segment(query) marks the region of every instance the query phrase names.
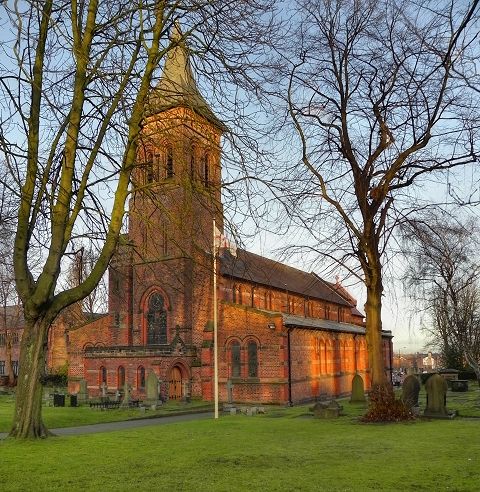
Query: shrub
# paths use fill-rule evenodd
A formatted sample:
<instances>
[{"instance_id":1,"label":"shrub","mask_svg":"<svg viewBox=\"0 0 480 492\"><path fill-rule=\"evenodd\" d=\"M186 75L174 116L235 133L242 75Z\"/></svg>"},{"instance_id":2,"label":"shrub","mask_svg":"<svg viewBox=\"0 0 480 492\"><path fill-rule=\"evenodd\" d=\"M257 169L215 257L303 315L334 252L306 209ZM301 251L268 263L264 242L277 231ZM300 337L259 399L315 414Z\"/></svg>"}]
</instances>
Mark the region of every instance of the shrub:
<instances>
[{"instance_id":1,"label":"shrub","mask_svg":"<svg viewBox=\"0 0 480 492\"><path fill-rule=\"evenodd\" d=\"M45 386L67 386L68 382L68 367L66 363L65 365L57 369L57 371L45 375L42 380L42 384Z\"/></svg>"},{"instance_id":2,"label":"shrub","mask_svg":"<svg viewBox=\"0 0 480 492\"><path fill-rule=\"evenodd\" d=\"M410 407L399 399L396 399L392 387L379 386L370 390L369 399L369 407L366 414L360 419L365 422L394 422L412 420L415 418Z\"/></svg>"}]
</instances>

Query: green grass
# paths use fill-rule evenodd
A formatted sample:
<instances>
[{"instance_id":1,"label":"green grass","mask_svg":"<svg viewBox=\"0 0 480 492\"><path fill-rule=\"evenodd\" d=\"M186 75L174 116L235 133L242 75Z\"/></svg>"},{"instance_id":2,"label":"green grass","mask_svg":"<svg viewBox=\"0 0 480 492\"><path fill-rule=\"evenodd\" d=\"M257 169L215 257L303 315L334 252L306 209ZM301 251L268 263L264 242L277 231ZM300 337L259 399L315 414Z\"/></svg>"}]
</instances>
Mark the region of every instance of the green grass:
<instances>
[{"instance_id":1,"label":"green grass","mask_svg":"<svg viewBox=\"0 0 480 492\"><path fill-rule=\"evenodd\" d=\"M267 414L248 417L243 415L222 417L219 421L203 420L91 435L52 438L42 441L17 442L9 440L0 442L0 487L1 491L20 490L96 490L244 491L478 491L480 481L480 418L471 418L480 416L480 391L473 385L468 393L448 393L448 407L471 417L452 420L423 421L398 424L361 424L355 417L364 412L364 407L343 401L345 416L335 420L317 420L308 416L308 407L280 408L267 408ZM47 408L45 414L57 418L63 412L87 411L97 418L111 417L114 411L96 412L89 409Z\"/></svg>"},{"instance_id":2,"label":"green grass","mask_svg":"<svg viewBox=\"0 0 480 492\"><path fill-rule=\"evenodd\" d=\"M209 403L194 400L188 404L182 404L178 402L169 402L155 411L149 409L143 414L137 409L114 409L106 411L94 410L87 405L74 408L68 407L51 407L45 406L42 410L44 421L48 428L55 428L86 425L100 423L120 421L132 419L145 418L166 415L181 411L209 408L213 408ZM8 432L11 426L14 408L14 397L9 395L0 395L0 432Z\"/></svg>"},{"instance_id":3,"label":"green grass","mask_svg":"<svg viewBox=\"0 0 480 492\"><path fill-rule=\"evenodd\" d=\"M421 491L441 490L478 491L480 476L480 420L422 421L406 424L372 425L361 424L349 417L327 421L286 415L278 419L268 415L255 417L237 416L222 417L219 421L198 421L118 432L72 437L54 438L39 442L23 442L5 441L0 444L0 480L2 490L106 490L239 491L360 491L364 490Z\"/></svg>"}]
</instances>

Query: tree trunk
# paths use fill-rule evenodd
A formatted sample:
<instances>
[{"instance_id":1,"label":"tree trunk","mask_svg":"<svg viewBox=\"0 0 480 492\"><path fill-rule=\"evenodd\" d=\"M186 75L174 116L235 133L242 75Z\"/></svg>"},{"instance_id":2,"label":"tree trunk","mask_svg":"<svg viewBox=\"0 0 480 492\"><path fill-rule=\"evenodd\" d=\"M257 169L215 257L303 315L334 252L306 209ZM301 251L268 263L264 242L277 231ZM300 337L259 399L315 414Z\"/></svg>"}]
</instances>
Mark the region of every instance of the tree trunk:
<instances>
[{"instance_id":1,"label":"tree trunk","mask_svg":"<svg viewBox=\"0 0 480 492\"><path fill-rule=\"evenodd\" d=\"M380 264L377 269L373 269L373 275L367 279L367 301L365 305L366 317L366 334L371 380L371 387L369 395L369 406L367 412L363 417L364 421L376 422L411 420L413 416L409 408L401 402L396 400L392 385L386 375L385 368L385 360L383 350L381 310L382 306L382 292L381 269Z\"/></svg>"},{"instance_id":2,"label":"tree trunk","mask_svg":"<svg viewBox=\"0 0 480 492\"><path fill-rule=\"evenodd\" d=\"M25 329L23 333L21 347L21 355L19 363L19 373L17 382L16 401L13 425L9 435L18 439L46 437L50 434L43 423L41 414L42 410L42 394L43 390L42 381L45 370L45 358L47 346L47 339L49 324L44 319L26 320Z\"/></svg>"},{"instance_id":3,"label":"tree trunk","mask_svg":"<svg viewBox=\"0 0 480 492\"><path fill-rule=\"evenodd\" d=\"M367 284L367 300L365 304L366 322L366 337L369 359L370 376L372 389L389 386L385 373L382 334L382 322L381 318L382 300L382 293L383 289L380 274L374 274Z\"/></svg>"},{"instance_id":4,"label":"tree trunk","mask_svg":"<svg viewBox=\"0 0 480 492\"><path fill-rule=\"evenodd\" d=\"M15 382L15 376L13 372L12 355L12 343L13 345L12 337L11 333L7 335L6 336L6 371L8 375L8 384L10 387L14 386Z\"/></svg>"}]
</instances>

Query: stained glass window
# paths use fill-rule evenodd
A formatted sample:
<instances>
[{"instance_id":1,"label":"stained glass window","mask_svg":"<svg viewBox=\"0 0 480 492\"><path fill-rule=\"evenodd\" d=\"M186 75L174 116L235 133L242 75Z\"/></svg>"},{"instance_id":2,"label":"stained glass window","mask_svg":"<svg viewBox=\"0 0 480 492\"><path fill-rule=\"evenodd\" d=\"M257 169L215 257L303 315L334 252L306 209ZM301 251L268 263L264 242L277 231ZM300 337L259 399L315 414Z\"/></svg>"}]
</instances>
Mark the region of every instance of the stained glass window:
<instances>
[{"instance_id":1,"label":"stained glass window","mask_svg":"<svg viewBox=\"0 0 480 492\"><path fill-rule=\"evenodd\" d=\"M125 384L125 369L123 366L119 366L118 369L118 373L117 377L118 381L118 388L122 388Z\"/></svg>"},{"instance_id":2,"label":"stained glass window","mask_svg":"<svg viewBox=\"0 0 480 492\"><path fill-rule=\"evenodd\" d=\"M258 377L258 363L257 344L253 341L248 342L248 377Z\"/></svg>"},{"instance_id":3,"label":"stained glass window","mask_svg":"<svg viewBox=\"0 0 480 492\"><path fill-rule=\"evenodd\" d=\"M240 377L241 375L241 363L240 350L240 346L239 342L235 341L231 343L231 376L234 377Z\"/></svg>"},{"instance_id":4,"label":"stained glass window","mask_svg":"<svg viewBox=\"0 0 480 492\"><path fill-rule=\"evenodd\" d=\"M164 305L164 298L158 293L154 293L149 300L147 316L147 344L151 345L166 344L167 342L167 314Z\"/></svg>"}]
</instances>

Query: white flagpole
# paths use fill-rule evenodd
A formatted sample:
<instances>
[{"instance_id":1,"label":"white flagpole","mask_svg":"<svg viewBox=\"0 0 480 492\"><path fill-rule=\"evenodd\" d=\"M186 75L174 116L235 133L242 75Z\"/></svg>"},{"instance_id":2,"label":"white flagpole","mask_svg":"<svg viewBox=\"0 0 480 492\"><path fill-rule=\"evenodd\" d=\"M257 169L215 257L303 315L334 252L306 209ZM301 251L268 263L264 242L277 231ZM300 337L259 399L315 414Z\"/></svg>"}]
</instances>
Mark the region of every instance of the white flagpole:
<instances>
[{"instance_id":1,"label":"white flagpole","mask_svg":"<svg viewBox=\"0 0 480 492\"><path fill-rule=\"evenodd\" d=\"M217 333L217 262L216 225L215 218L213 218L213 302L214 314L213 312L214 336L214 403L215 407L214 418L218 420L219 414L218 375L218 356Z\"/></svg>"}]
</instances>

